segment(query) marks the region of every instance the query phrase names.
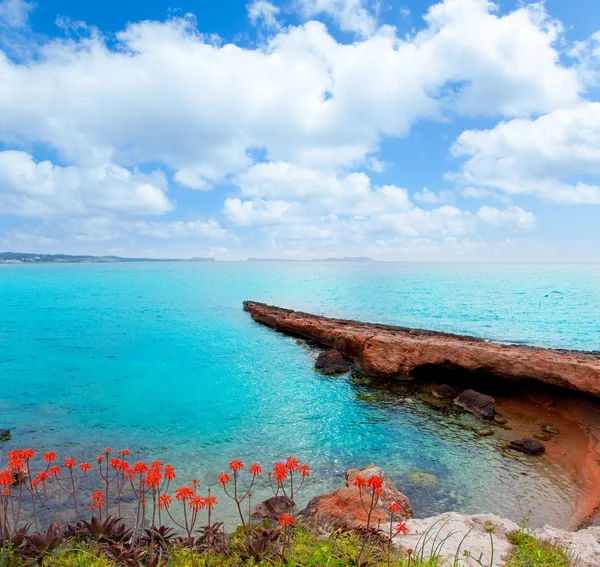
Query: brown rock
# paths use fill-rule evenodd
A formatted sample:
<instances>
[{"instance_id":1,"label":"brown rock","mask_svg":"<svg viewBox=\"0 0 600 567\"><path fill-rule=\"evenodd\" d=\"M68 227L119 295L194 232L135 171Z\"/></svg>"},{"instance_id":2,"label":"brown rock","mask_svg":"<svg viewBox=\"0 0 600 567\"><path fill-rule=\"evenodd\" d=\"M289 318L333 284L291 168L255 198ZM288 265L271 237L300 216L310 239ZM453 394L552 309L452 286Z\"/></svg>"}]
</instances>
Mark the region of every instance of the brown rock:
<instances>
[{"instance_id":1,"label":"brown rock","mask_svg":"<svg viewBox=\"0 0 600 567\"><path fill-rule=\"evenodd\" d=\"M463 368L473 374L480 373L483 378L490 373L502 378L517 380L534 380L588 393L600 398L600 355L575 351L552 350L516 345L504 345L470 337L390 326L327 318L252 302L244 302L244 308L256 321L285 333L314 340L321 344L338 350L346 357L355 361L366 375L407 379L416 368L426 365Z\"/></svg>"},{"instance_id":2,"label":"brown rock","mask_svg":"<svg viewBox=\"0 0 600 567\"><path fill-rule=\"evenodd\" d=\"M358 475L367 479L372 476L380 476L383 482L382 494L376 507L371 516L371 527L377 527L378 523L384 523L389 522L390 518L388 507L392 502L396 502L403 508L402 512L394 514L395 521L410 519L413 515L412 505L406 496L396 488L390 478L379 468L373 465L362 468L349 470L346 474L346 486L331 493L313 498L299 515L309 526L321 532L325 533L337 528L350 528L365 527L367 522L367 514L361 503L359 489L352 484ZM367 495L363 488L363 495Z\"/></svg>"},{"instance_id":3,"label":"brown rock","mask_svg":"<svg viewBox=\"0 0 600 567\"><path fill-rule=\"evenodd\" d=\"M495 415L495 399L491 397L473 390L465 390L454 400L454 404L468 411L477 417L484 419L493 419Z\"/></svg>"},{"instance_id":4,"label":"brown rock","mask_svg":"<svg viewBox=\"0 0 600 567\"><path fill-rule=\"evenodd\" d=\"M539 440L530 438L525 438L518 440L514 440L510 442L510 448L525 453L532 455L542 455L545 451L545 447Z\"/></svg>"},{"instance_id":5,"label":"brown rock","mask_svg":"<svg viewBox=\"0 0 600 567\"><path fill-rule=\"evenodd\" d=\"M332 375L345 373L349 371L352 365L352 362L345 358L339 350L335 349L331 349L320 353L315 363L315 369L316 369L323 374L328 375Z\"/></svg>"},{"instance_id":6,"label":"brown rock","mask_svg":"<svg viewBox=\"0 0 600 567\"><path fill-rule=\"evenodd\" d=\"M285 513L291 514L293 502L289 497L281 495L272 497L262 502L255 507L251 515L251 521L255 523L260 523L266 520L270 521L272 523L276 523L281 515Z\"/></svg>"},{"instance_id":7,"label":"brown rock","mask_svg":"<svg viewBox=\"0 0 600 567\"><path fill-rule=\"evenodd\" d=\"M456 390L450 386L446 384L442 384L437 386L432 389L432 395L436 397L436 398L445 399L455 398L457 394Z\"/></svg>"}]
</instances>

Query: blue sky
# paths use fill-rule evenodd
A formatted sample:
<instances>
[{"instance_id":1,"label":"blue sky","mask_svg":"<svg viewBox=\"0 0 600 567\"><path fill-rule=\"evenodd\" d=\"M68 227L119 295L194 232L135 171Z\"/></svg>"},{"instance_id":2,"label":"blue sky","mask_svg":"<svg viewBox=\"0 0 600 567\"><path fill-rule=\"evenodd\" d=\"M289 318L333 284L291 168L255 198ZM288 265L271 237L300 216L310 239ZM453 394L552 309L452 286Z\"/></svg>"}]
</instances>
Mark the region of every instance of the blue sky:
<instances>
[{"instance_id":1,"label":"blue sky","mask_svg":"<svg viewBox=\"0 0 600 567\"><path fill-rule=\"evenodd\" d=\"M380 260L537 261L600 261L600 110L598 80L600 49L600 3L589 0L549 0L545 3L477 0L410 1L334 0L266 0L89 2L0 0L0 250L183 257L206 256L236 260L253 256L301 259L326 256L366 255Z\"/></svg>"}]
</instances>

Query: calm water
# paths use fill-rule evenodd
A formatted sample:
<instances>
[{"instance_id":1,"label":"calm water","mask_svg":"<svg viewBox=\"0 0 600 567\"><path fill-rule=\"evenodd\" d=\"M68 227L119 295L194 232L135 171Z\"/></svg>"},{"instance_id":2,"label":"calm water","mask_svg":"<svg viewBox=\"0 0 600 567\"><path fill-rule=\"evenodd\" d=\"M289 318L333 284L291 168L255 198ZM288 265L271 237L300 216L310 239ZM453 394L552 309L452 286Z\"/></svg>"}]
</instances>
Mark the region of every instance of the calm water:
<instances>
[{"instance_id":1,"label":"calm water","mask_svg":"<svg viewBox=\"0 0 600 567\"><path fill-rule=\"evenodd\" d=\"M374 462L384 467L413 500L418 517L453 509L472 513L491 511L519 519L515 496L527 492L538 504L537 520L558 518L568 510L574 493L557 470L550 482L544 461L525 458L513 463L502 459L495 439L473 439L451 424L452 419L432 412L417 401L353 377L325 378L312 370L314 353L294 340L257 325L242 310L242 300L251 299L327 315L475 335L498 340L565 348L600 350L600 266L484 266L391 264L279 263L152 264L0 266L0 374L3 378L0 399L0 426L13 428L13 446L31 446L91 458L101 446L127 447L146 459L160 458L177 466L182 481L196 477L210 485L232 457L267 464L293 453L312 464L315 473L301 500L339 485L346 469ZM438 477L439 487L424 489L411 484L408 474L419 470ZM266 485L259 486L255 499L268 495ZM563 293L541 298L553 289Z\"/></svg>"}]
</instances>

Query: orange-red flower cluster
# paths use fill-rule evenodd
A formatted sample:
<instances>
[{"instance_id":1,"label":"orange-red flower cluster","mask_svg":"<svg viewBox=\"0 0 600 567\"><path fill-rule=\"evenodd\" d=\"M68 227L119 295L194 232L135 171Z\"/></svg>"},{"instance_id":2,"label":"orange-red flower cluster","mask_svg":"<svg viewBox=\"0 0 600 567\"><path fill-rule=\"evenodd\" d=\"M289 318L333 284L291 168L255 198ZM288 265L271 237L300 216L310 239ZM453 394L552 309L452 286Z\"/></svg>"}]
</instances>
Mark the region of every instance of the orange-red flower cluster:
<instances>
[{"instance_id":1,"label":"orange-red flower cluster","mask_svg":"<svg viewBox=\"0 0 600 567\"><path fill-rule=\"evenodd\" d=\"M279 516L278 524L284 528L287 526L291 526L290 527L295 525L295 517L289 514L283 514Z\"/></svg>"}]
</instances>

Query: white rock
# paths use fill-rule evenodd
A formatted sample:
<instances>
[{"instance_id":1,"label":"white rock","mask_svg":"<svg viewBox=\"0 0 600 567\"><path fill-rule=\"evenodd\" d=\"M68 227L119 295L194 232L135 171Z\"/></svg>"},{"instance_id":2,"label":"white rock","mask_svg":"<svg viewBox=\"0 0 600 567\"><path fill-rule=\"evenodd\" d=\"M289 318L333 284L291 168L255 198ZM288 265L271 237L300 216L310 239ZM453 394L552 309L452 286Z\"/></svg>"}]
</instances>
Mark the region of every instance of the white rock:
<instances>
[{"instance_id":1,"label":"white rock","mask_svg":"<svg viewBox=\"0 0 600 567\"><path fill-rule=\"evenodd\" d=\"M536 530L531 534L541 540L546 540L559 545L568 550L573 559L573 563L580 567L600 567L600 527L593 527L573 532L569 532L546 525L542 528Z\"/></svg>"},{"instance_id":2,"label":"white rock","mask_svg":"<svg viewBox=\"0 0 600 567\"><path fill-rule=\"evenodd\" d=\"M489 514L471 516L458 513L451 512L425 519L413 519L406 522L409 532L405 535L399 535L394 538L394 544L406 549L413 549L418 556L423 551L424 557L439 556L443 557L448 565L453 565L458 550L459 566L479 567L479 563L472 558L477 558L483 565L497 567L501 567L504 563L504 559L512 547L506 539L506 533L519 529L518 525L512 521ZM493 526L493 534L489 533L486 528ZM493 541L493 551L494 555L492 564L492 543L490 535ZM470 553L470 557L464 555L465 550Z\"/></svg>"}]
</instances>

